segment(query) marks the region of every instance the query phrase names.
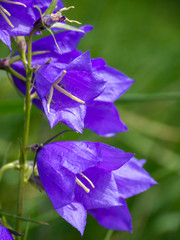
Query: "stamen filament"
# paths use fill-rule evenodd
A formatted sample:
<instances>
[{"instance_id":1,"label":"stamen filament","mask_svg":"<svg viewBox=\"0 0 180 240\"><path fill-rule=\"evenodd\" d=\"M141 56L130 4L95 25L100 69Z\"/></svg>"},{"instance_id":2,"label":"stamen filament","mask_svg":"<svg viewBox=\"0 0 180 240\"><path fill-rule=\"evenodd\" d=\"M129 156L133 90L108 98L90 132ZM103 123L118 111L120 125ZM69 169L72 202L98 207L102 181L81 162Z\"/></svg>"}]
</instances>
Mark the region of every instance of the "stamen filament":
<instances>
[{"instance_id":1,"label":"stamen filament","mask_svg":"<svg viewBox=\"0 0 180 240\"><path fill-rule=\"evenodd\" d=\"M63 74L62 75L55 83L55 84L59 84L62 79L63 78L67 71L65 70L63 70Z\"/></svg>"},{"instance_id":2,"label":"stamen filament","mask_svg":"<svg viewBox=\"0 0 180 240\"><path fill-rule=\"evenodd\" d=\"M89 187L88 189L76 176L76 182L79 186L83 188L86 193L89 193L90 191Z\"/></svg>"},{"instance_id":3,"label":"stamen filament","mask_svg":"<svg viewBox=\"0 0 180 240\"><path fill-rule=\"evenodd\" d=\"M0 9L0 13L8 24L12 27L15 27L13 25L4 12Z\"/></svg>"},{"instance_id":4,"label":"stamen filament","mask_svg":"<svg viewBox=\"0 0 180 240\"><path fill-rule=\"evenodd\" d=\"M54 89L52 85L51 88L49 96L47 105L48 113L50 113L50 105L52 100Z\"/></svg>"},{"instance_id":5,"label":"stamen filament","mask_svg":"<svg viewBox=\"0 0 180 240\"><path fill-rule=\"evenodd\" d=\"M60 92L74 100L80 103L84 103L82 104L86 103L82 100L74 96L68 92L58 85L54 84L54 87Z\"/></svg>"},{"instance_id":6,"label":"stamen filament","mask_svg":"<svg viewBox=\"0 0 180 240\"><path fill-rule=\"evenodd\" d=\"M20 2L16 2L9 0L0 0L0 2L2 2L16 5L20 5L26 7L28 7L26 5Z\"/></svg>"},{"instance_id":7,"label":"stamen filament","mask_svg":"<svg viewBox=\"0 0 180 240\"><path fill-rule=\"evenodd\" d=\"M89 182L93 189L94 187L95 189L95 187L91 180L86 176L82 173L78 173Z\"/></svg>"},{"instance_id":8,"label":"stamen filament","mask_svg":"<svg viewBox=\"0 0 180 240\"><path fill-rule=\"evenodd\" d=\"M0 4L0 8L6 15L11 16L11 14L1 5Z\"/></svg>"}]
</instances>

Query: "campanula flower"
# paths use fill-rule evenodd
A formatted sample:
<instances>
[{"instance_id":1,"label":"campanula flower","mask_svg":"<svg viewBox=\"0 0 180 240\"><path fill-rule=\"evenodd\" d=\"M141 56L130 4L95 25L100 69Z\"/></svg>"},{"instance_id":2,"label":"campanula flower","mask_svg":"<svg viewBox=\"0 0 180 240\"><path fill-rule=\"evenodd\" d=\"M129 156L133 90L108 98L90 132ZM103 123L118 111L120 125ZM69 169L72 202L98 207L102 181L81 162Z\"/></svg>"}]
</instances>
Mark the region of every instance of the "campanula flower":
<instances>
[{"instance_id":1,"label":"campanula flower","mask_svg":"<svg viewBox=\"0 0 180 240\"><path fill-rule=\"evenodd\" d=\"M104 89L105 85L105 81L101 78L94 74L92 70L92 66L89 52L88 51L83 54L79 56L72 61L68 64L56 63L51 63L44 66L39 69L36 74L35 78L35 82L36 90L42 102L43 108L46 115L49 121L51 128L59 122L63 122L71 128L75 129L77 131L82 133L84 126L84 120L86 113L86 102L90 101L97 97Z\"/></svg>"},{"instance_id":2,"label":"campanula flower","mask_svg":"<svg viewBox=\"0 0 180 240\"><path fill-rule=\"evenodd\" d=\"M135 159L131 153L127 153L121 150L102 143L84 142L76 142L70 141L68 142L55 142L44 146L37 152L37 167L42 184L57 213L73 226L79 230L82 236L86 223L87 212L94 216L101 225L107 228L118 230L123 230L132 231L131 221L131 217L124 199L144 191L156 183L142 167L142 162Z\"/></svg>"},{"instance_id":3,"label":"campanula flower","mask_svg":"<svg viewBox=\"0 0 180 240\"><path fill-rule=\"evenodd\" d=\"M47 106L48 96L46 96L46 100L43 104L44 110L50 122L50 126L54 126L58 121L62 121L69 126L81 132L84 125L93 131L102 136L111 136L118 132L128 130L124 123L120 119L119 114L113 103L116 99L122 95L130 87L133 82L130 78L125 75L117 70L106 65L105 61L102 59L91 59L91 70L96 77L103 80L107 82L104 91L96 98L88 99L83 106L81 103L81 109L83 108L83 111L78 109L78 113L76 110L76 119L79 119L80 126L78 128L73 124L64 121L63 117L58 115L58 114L62 113L62 109L58 109L56 104L52 104L52 110L56 106L56 111L60 110L59 113L53 117L53 114L49 115L50 108L48 112L46 106ZM33 43L33 51L49 51L45 53L40 55L34 56L32 61L33 65L41 65L48 61L51 57L51 64L53 63L57 70L59 68L58 66L63 63L69 63L82 54L81 52L76 50L79 40L84 36L83 32L66 31L56 34L56 38L63 54L60 55L56 46L53 41L53 38L50 36L39 40ZM25 84L24 82L13 77L16 85L24 94L25 92ZM18 72L22 72L24 67L17 62L14 66ZM86 26L79 28L85 32L91 31L92 27L90 26ZM41 91L42 85L46 85L46 80L41 86L38 90L39 94ZM76 106L80 105L78 102L70 101ZM41 72L49 66L47 65L38 71ZM41 105L37 100L33 100L36 101L36 105L40 107ZM70 113L72 109L65 108ZM72 118L67 118L72 122ZM59 101L55 100L58 102L63 99L59 99ZM54 75L50 77L51 80ZM73 112L75 118L75 112ZM57 76L53 79L55 80ZM60 105L63 107L63 104Z\"/></svg>"}]
</instances>

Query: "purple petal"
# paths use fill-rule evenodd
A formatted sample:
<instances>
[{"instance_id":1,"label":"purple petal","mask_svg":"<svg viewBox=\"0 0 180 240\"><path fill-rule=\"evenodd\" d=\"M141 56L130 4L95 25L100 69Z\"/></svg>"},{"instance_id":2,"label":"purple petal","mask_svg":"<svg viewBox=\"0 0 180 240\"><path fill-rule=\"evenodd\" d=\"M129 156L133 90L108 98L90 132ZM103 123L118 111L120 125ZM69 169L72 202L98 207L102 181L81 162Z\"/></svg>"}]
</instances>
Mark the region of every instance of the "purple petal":
<instances>
[{"instance_id":1,"label":"purple petal","mask_svg":"<svg viewBox=\"0 0 180 240\"><path fill-rule=\"evenodd\" d=\"M80 28L80 29L84 31L86 33L71 31L66 31L58 33L55 36L57 42L63 54L64 54L73 50L76 49L77 46L81 38L83 38L87 32L91 31L93 27L88 25ZM33 43L32 48L33 51L48 51L55 52L59 55L59 51L56 46L54 40L52 36L47 36Z\"/></svg>"},{"instance_id":2,"label":"purple petal","mask_svg":"<svg viewBox=\"0 0 180 240\"><path fill-rule=\"evenodd\" d=\"M44 146L38 153L38 159L40 158L42 162L52 160L49 162L50 166L54 169L58 169L61 165L62 166L70 171L75 174L80 173L86 170L87 168L96 166L101 160L101 156L99 156L99 150L97 146L97 143L87 142L83 142L69 141L63 142L55 142ZM44 157L47 160L43 160Z\"/></svg>"},{"instance_id":3,"label":"purple petal","mask_svg":"<svg viewBox=\"0 0 180 240\"><path fill-rule=\"evenodd\" d=\"M89 101L93 99L99 95L104 89L105 85L106 82L102 79L92 74L92 68L89 50L75 59L69 64L65 67L68 72L69 73L65 75L62 81L62 84L65 84L67 91L72 93L74 95L85 101Z\"/></svg>"},{"instance_id":4,"label":"purple petal","mask_svg":"<svg viewBox=\"0 0 180 240\"><path fill-rule=\"evenodd\" d=\"M0 29L0 40L6 44L9 48L11 50L12 50L11 47L11 41L10 36L7 31L3 30Z\"/></svg>"},{"instance_id":5,"label":"purple petal","mask_svg":"<svg viewBox=\"0 0 180 240\"><path fill-rule=\"evenodd\" d=\"M103 160L98 164L98 168L101 168L107 171L112 171L120 168L125 164L132 158L134 154L125 152L122 150L108 145L103 143L99 143L99 148L101 152L101 156Z\"/></svg>"},{"instance_id":6,"label":"purple petal","mask_svg":"<svg viewBox=\"0 0 180 240\"><path fill-rule=\"evenodd\" d=\"M46 63L51 59L51 63L64 63L68 64L70 62L74 59L82 54L81 51L74 50L70 52L64 54L60 54L49 50L45 53L32 56L32 65L34 66L38 65L40 66Z\"/></svg>"},{"instance_id":7,"label":"purple petal","mask_svg":"<svg viewBox=\"0 0 180 240\"><path fill-rule=\"evenodd\" d=\"M140 193L146 190L151 187L157 183L149 174L149 173L142 168L142 164L144 163L144 159L143 161L139 161L133 157L132 159L123 166L117 170L113 171L114 176L119 190L120 194L123 198L128 198L132 196Z\"/></svg>"},{"instance_id":8,"label":"purple petal","mask_svg":"<svg viewBox=\"0 0 180 240\"><path fill-rule=\"evenodd\" d=\"M81 233L81 237L83 235L86 223L87 213L85 209L82 204L76 202L72 202L72 203L68 205L63 207L63 208L56 209L57 213L74 227Z\"/></svg>"},{"instance_id":9,"label":"purple petal","mask_svg":"<svg viewBox=\"0 0 180 240\"><path fill-rule=\"evenodd\" d=\"M77 177L80 181L84 183L84 185L90 189L90 193L86 193L83 188L76 184L75 193L75 197L77 201L83 204L86 209L101 208L121 205L119 194L116 183L112 174L102 169L96 167L88 169L82 173L91 180L95 187L94 189L85 178L81 177L81 175L77 175Z\"/></svg>"},{"instance_id":10,"label":"purple petal","mask_svg":"<svg viewBox=\"0 0 180 240\"><path fill-rule=\"evenodd\" d=\"M101 136L108 137L114 136L116 133L128 130L127 126L120 120L119 114L116 108L113 103L104 102L98 101L92 101L87 104L87 107L85 121L85 126L96 133Z\"/></svg>"},{"instance_id":11,"label":"purple petal","mask_svg":"<svg viewBox=\"0 0 180 240\"><path fill-rule=\"evenodd\" d=\"M4 226L0 225L0 239L3 240L13 240L13 239L10 233Z\"/></svg>"},{"instance_id":12,"label":"purple petal","mask_svg":"<svg viewBox=\"0 0 180 240\"><path fill-rule=\"evenodd\" d=\"M73 95L85 101L89 101L99 95L103 90L105 86L105 81L97 77L94 77L92 73L91 63L90 56L89 52L86 52L73 60L70 64L51 63L42 67L37 71L35 80L36 82L36 86L38 94L41 98L46 96L49 92L52 84L56 82L62 75L62 71L65 70L67 71L60 84L64 86L65 90L69 92Z\"/></svg>"},{"instance_id":13,"label":"purple petal","mask_svg":"<svg viewBox=\"0 0 180 240\"><path fill-rule=\"evenodd\" d=\"M132 84L133 82L133 80L126 76L126 75L115 69L106 65L105 61L102 59L92 59L92 61L93 71L101 78L107 81L107 84L105 89L102 94L98 97L95 99L99 101L109 102L113 102L119 98L123 93L125 93Z\"/></svg>"},{"instance_id":14,"label":"purple petal","mask_svg":"<svg viewBox=\"0 0 180 240\"><path fill-rule=\"evenodd\" d=\"M77 102L73 100L61 93L59 93L55 88L53 98L53 102L51 103L50 112L51 113L48 112L47 105L47 99L45 98L42 99L43 108L46 115L49 121L51 128L52 128L59 122L61 122L65 124L71 128L81 133L83 133L84 123L84 119L86 112L86 106Z\"/></svg>"},{"instance_id":15,"label":"purple petal","mask_svg":"<svg viewBox=\"0 0 180 240\"><path fill-rule=\"evenodd\" d=\"M93 209L87 211L97 220L100 225L106 228L118 231L128 231L132 232L132 228L131 221L132 221L130 213L126 204L124 200L124 202L122 206L119 206L107 208Z\"/></svg>"},{"instance_id":16,"label":"purple petal","mask_svg":"<svg viewBox=\"0 0 180 240\"><path fill-rule=\"evenodd\" d=\"M37 164L39 175L41 179L42 184L54 207L55 208L59 208L64 206L70 203L72 200L74 196L75 176L67 169L62 166L58 161L59 160L55 154L53 155L51 151L49 151L44 147L38 152L37 157Z\"/></svg>"},{"instance_id":17,"label":"purple petal","mask_svg":"<svg viewBox=\"0 0 180 240\"><path fill-rule=\"evenodd\" d=\"M9 18L14 27L12 27L6 22L4 18L0 15L0 28L7 31L10 35L11 36L28 35L31 30L33 26L34 16L35 18L33 11L32 12L32 8L29 7L27 8L23 6L15 5L7 3L1 3L1 4L11 15ZM26 4L28 7L28 1L21 1L19 2ZM32 2L31 0L30 3Z\"/></svg>"}]
</instances>

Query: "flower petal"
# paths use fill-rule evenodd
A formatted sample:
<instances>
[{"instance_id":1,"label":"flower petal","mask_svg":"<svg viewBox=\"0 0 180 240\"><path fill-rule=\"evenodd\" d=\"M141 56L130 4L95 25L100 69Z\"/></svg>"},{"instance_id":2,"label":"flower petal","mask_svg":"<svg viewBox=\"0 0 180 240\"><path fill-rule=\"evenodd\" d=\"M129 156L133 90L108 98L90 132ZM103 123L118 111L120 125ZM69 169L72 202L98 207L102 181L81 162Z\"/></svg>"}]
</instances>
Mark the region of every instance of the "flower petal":
<instances>
[{"instance_id":1,"label":"flower petal","mask_svg":"<svg viewBox=\"0 0 180 240\"><path fill-rule=\"evenodd\" d=\"M101 136L108 137L114 136L116 133L128 130L127 126L120 120L119 114L116 108L113 103L97 101L92 101L88 103L87 104L87 108L85 120L85 127L86 127L95 132L99 135Z\"/></svg>"},{"instance_id":2,"label":"flower petal","mask_svg":"<svg viewBox=\"0 0 180 240\"><path fill-rule=\"evenodd\" d=\"M82 173L94 184L95 188L92 188L92 187L87 180L79 175L77 175L77 176L84 185L90 189L90 193L86 193L83 188L78 185L76 185L75 192L75 199L79 202L83 204L86 209L101 208L121 205L120 198L116 183L112 174L102 169L95 167L88 169Z\"/></svg>"},{"instance_id":3,"label":"flower petal","mask_svg":"<svg viewBox=\"0 0 180 240\"><path fill-rule=\"evenodd\" d=\"M0 239L3 240L13 240L13 239L10 233L4 226L0 225Z\"/></svg>"},{"instance_id":4,"label":"flower petal","mask_svg":"<svg viewBox=\"0 0 180 240\"><path fill-rule=\"evenodd\" d=\"M87 213L87 212L83 206L82 204L76 202L72 202L72 203L68 205L63 207L63 208L56 209L56 212L63 218L79 231L81 233L81 237L83 235L86 223Z\"/></svg>"},{"instance_id":5,"label":"flower petal","mask_svg":"<svg viewBox=\"0 0 180 240\"><path fill-rule=\"evenodd\" d=\"M146 190L157 183L149 174L149 173L145 171L142 167L143 162L144 164L144 159L143 161L139 161L133 157L132 159L123 166L117 170L113 171L114 176L119 190L120 194L123 198L128 198L132 196L140 193Z\"/></svg>"},{"instance_id":6,"label":"flower petal","mask_svg":"<svg viewBox=\"0 0 180 240\"><path fill-rule=\"evenodd\" d=\"M3 30L0 29L0 40L6 44L9 48L11 50L12 50L11 47L11 41L10 36L7 31Z\"/></svg>"},{"instance_id":7,"label":"flower petal","mask_svg":"<svg viewBox=\"0 0 180 240\"><path fill-rule=\"evenodd\" d=\"M123 204L124 205L107 208L93 209L87 211L97 220L100 225L106 228L118 231L128 231L132 232L132 227L131 223L132 219L125 201L124 202Z\"/></svg>"},{"instance_id":8,"label":"flower petal","mask_svg":"<svg viewBox=\"0 0 180 240\"><path fill-rule=\"evenodd\" d=\"M101 160L101 157L99 153L99 150L96 143L88 142L64 141L66 142L61 141L63 142L54 142L44 146L38 153L38 158L40 158L42 162L44 162L43 158L46 158L46 161L52 160L48 163L52 168L57 169L61 166L62 166L70 171L75 174L76 174L80 173L84 171L88 168L96 166Z\"/></svg>"},{"instance_id":9,"label":"flower petal","mask_svg":"<svg viewBox=\"0 0 180 240\"><path fill-rule=\"evenodd\" d=\"M85 32L86 33L80 32L70 31L66 31L58 33L56 33L55 37L58 44L62 52L62 54L64 54L73 50L76 49L76 48L79 43L80 39L84 37L87 32L91 31L93 27L88 25L85 26L83 26L79 28ZM54 42L54 40L52 36L48 36L43 38L42 38L39 40L38 40L32 44L32 50L35 51L48 51L55 52L59 55L59 51L56 46Z\"/></svg>"},{"instance_id":10,"label":"flower petal","mask_svg":"<svg viewBox=\"0 0 180 240\"><path fill-rule=\"evenodd\" d=\"M105 61L102 59L92 59L92 61L93 71L101 78L107 81L107 84L105 89L101 95L96 98L96 100L100 101L109 102L113 102L119 98L123 93L125 93L132 84L134 81L128 77L126 75L115 69L106 65Z\"/></svg>"},{"instance_id":11,"label":"flower petal","mask_svg":"<svg viewBox=\"0 0 180 240\"><path fill-rule=\"evenodd\" d=\"M46 115L49 121L51 128L52 128L59 122L61 122L65 124L71 128L81 133L83 133L84 123L84 119L86 111L86 108L84 104L81 104L60 93L56 94L57 90L55 90L54 93L53 97L53 101L50 108L50 113L48 112L47 105L47 99L45 98L42 99L43 108Z\"/></svg>"},{"instance_id":12,"label":"flower petal","mask_svg":"<svg viewBox=\"0 0 180 240\"><path fill-rule=\"evenodd\" d=\"M85 101L89 101L101 94L105 87L106 81L104 81L101 77L97 76L92 73L92 68L90 55L89 50L78 57L74 59L71 63L66 66L67 73L64 77L61 84L65 84L67 91L72 93L74 95Z\"/></svg>"},{"instance_id":13,"label":"flower petal","mask_svg":"<svg viewBox=\"0 0 180 240\"><path fill-rule=\"evenodd\" d=\"M37 155L37 164L39 175L41 179L42 184L54 207L55 208L59 208L64 206L70 203L72 200L74 196L75 176L70 171L59 164L57 156L52 154L52 152L47 149L43 147L44 148L40 149Z\"/></svg>"}]
</instances>

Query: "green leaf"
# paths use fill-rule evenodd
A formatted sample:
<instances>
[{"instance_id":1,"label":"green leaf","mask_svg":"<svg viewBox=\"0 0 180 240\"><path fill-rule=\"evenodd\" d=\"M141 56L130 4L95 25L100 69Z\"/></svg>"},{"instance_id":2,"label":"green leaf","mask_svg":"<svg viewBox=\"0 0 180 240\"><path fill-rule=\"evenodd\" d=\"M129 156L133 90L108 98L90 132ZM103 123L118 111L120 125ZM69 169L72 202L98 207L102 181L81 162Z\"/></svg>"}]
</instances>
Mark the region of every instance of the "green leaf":
<instances>
[{"instance_id":1,"label":"green leaf","mask_svg":"<svg viewBox=\"0 0 180 240\"><path fill-rule=\"evenodd\" d=\"M50 27L53 28L58 28L68 30L80 32L85 33L84 31L80 29L70 25L68 25L64 23L63 23L58 22L54 24Z\"/></svg>"},{"instance_id":2,"label":"green leaf","mask_svg":"<svg viewBox=\"0 0 180 240\"><path fill-rule=\"evenodd\" d=\"M50 5L46 10L43 15L45 15L52 14L54 10L55 9L57 4L57 0L52 0L52 1Z\"/></svg>"}]
</instances>

